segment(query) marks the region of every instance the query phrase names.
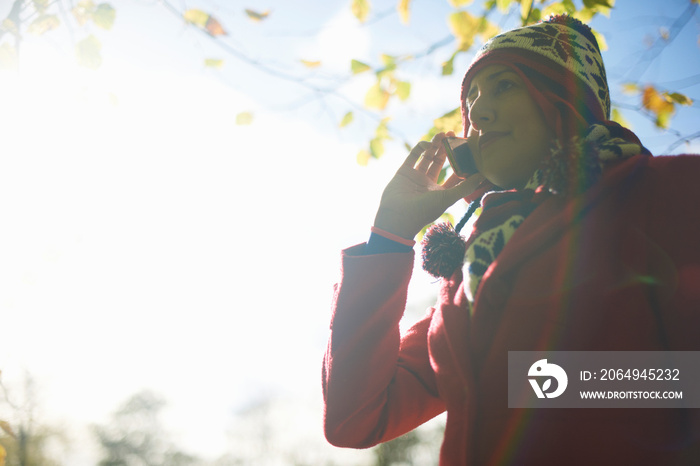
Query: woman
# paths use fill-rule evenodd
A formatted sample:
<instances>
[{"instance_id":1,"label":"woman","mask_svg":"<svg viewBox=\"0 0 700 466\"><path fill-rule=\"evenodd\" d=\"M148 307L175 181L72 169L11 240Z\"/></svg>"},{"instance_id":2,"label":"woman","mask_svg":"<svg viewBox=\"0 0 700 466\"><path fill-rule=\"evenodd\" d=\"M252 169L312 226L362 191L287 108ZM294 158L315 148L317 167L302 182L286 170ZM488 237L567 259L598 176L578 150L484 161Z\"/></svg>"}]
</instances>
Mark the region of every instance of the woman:
<instances>
[{"instance_id":1,"label":"woman","mask_svg":"<svg viewBox=\"0 0 700 466\"><path fill-rule=\"evenodd\" d=\"M335 445L362 448L398 437L444 411L448 412L441 454L441 465L529 464L700 464L700 417L696 409L508 409L508 351L698 351L700 322L700 183L700 158L691 156L651 157L633 133L609 121L610 103L605 72L597 43L587 26L564 16L501 34L483 46L468 69L462 86L462 109L465 131L478 173L461 180L453 176L440 186L436 180L445 159L441 133L431 143L419 142L385 189L369 242L343 251L341 282L336 286L330 339L323 370L326 438ZM437 304L404 335L398 334L412 268L414 236L460 198L481 200L482 210L466 243L447 252L431 243L423 244L425 269L443 278Z\"/></svg>"}]
</instances>

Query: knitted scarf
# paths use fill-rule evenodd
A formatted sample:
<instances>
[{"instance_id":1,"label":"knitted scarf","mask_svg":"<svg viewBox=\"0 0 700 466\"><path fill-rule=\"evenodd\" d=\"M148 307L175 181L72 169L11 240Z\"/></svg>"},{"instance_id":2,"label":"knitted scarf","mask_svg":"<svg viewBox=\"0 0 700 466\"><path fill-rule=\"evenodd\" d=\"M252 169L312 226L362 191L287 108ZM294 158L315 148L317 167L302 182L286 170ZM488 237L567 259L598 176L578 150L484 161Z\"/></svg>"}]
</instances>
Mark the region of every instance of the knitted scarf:
<instances>
[{"instance_id":1,"label":"knitted scarf","mask_svg":"<svg viewBox=\"0 0 700 466\"><path fill-rule=\"evenodd\" d=\"M555 143L553 149L530 179L524 188L519 190L493 191L486 193L482 199L482 208L468 241L444 224L432 227L425 235L422 244L423 268L433 276L448 278L460 267L464 266L465 293L471 305L484 274L495 261L516 230L533 210L547 198L554 195L572 197L583 193L598 182L605 167L637 154L651 155L642 145L634 133L616 123L608 121L590 126L583 136L575 138L566 145ZM463 257L461 262L455 255Z\"/></svg>"}]
</instances>

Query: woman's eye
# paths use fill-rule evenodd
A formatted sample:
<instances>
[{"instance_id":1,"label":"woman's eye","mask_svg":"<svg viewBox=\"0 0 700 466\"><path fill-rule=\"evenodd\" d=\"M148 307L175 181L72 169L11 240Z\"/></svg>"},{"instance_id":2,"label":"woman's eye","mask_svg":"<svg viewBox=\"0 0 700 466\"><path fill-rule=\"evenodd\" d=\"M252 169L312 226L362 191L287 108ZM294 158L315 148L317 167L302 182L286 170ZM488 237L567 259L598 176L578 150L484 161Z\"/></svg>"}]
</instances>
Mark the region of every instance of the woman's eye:
<instances>
[{"instance_id":1,"label":"woman's eye","mask_svg":"<svg viewBox=\"0 0 700 466\"><path fill-rule=\"evenodd\" d=\"M497 93L499 93L507 90L515 86L515 84L513 81L506 79L499 81L496 88Z\"/></svg>"}]
</instances>

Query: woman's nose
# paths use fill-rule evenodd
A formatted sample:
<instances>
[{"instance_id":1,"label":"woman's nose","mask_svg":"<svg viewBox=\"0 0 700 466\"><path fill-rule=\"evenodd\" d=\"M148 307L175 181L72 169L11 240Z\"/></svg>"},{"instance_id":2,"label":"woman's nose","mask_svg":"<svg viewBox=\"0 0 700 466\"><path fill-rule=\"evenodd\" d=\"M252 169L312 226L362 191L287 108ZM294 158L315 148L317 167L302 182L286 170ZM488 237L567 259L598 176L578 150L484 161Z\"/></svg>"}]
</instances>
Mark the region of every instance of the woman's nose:
<instances>
[{"instance_id":1,"label":"woman's nose","mask_svg":"<svg viewBox=\"0 0 700 466\"><path fill-rule=\"evenodd\" d=\"M487 96L479 95L472 103L469 109L468 118L469 116L470 125L474 127L478 130L481 130L483 126L493 122L495 119L495 111Z\"/></svg>"}]
</instances>

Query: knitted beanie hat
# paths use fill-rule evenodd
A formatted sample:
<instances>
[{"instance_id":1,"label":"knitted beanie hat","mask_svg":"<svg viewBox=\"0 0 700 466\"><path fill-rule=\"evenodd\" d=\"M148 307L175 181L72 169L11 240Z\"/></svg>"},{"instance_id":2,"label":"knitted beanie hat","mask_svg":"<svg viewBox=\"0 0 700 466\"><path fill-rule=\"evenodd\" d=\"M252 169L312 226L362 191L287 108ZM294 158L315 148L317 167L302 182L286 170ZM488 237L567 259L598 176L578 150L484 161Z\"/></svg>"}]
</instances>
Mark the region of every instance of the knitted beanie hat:
<instances>
[{"instance_id":1,"label":"knitted beanie hat","mask_svg":"<svg viewBox=\"0 0 700 466\"><path fill-rule=\"evenodd\" d=\"M462 83L461 100L465 137L470 126L466 98L472 78L484 67L495 64L502 64L510 67L527 83L531 93L543 111L546 119L560 139L567 134L562 124L580 123L579 127L584 127L596 122L608 120L610 116L610 99L605 69L598 44L589 27L567 15L551 16L543 22L508 31L492 38L478 51L466 73Z\"/></svg>"}]
</instances>

